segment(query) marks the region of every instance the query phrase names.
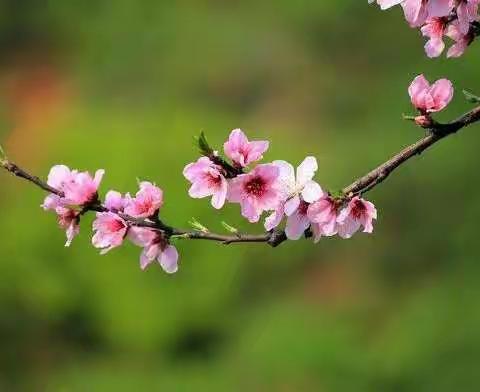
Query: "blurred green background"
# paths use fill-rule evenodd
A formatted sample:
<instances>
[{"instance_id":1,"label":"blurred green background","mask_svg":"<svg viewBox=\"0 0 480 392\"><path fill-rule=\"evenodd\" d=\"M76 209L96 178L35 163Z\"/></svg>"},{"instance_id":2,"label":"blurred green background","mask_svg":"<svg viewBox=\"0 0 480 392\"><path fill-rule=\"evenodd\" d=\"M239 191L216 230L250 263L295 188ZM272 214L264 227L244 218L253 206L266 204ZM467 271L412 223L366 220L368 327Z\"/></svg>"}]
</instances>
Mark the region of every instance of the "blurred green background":
<instances>
[{"instance_id":1,"label":"blurred green background","mask_svg":"<svg viewBox=\"0 0 480 392\"><path fill-rule=\"evenodd\" d=\"M204 242L179 242L180 271L171 277L154 265L144 273L138 268L139 249L130 244L101 257L89 242L90 216L83 221L82 232L70 249L64 249L64 233L56 227L54 216L39 209L44 193L2 171L0 181L0 390L105 391L153 390L188 391L476 391L480 389L480 266L478 258L478 180L480 129L471 128L455 135L408 163L368 196L380 210L374 236L358 235L350 240L324 239L317 246L308 241L289 242L274 250L262 245L223 246ZM184 165L198 157L191 138L204 129L211 143L220 147L231 129L241 127L251 138L271 140L266 160L285 159L297 165L309 153L319 158L318 180L328 189L339 189L422 135L422 131L401 119L401 113L412 113L406 90L414 75L424 72L430 80L445 76L453 80L457 90L455 102L438 119L450 119L470 108L459 92L463 87L480 92L478 44L474 44L461 60L427 60L419 32L408 28L398 8L385 13L363 1L186 1L120 0L116 1L0 0L0 139L12 160L44 177L52 165L62 163L84 170L107 169L101 192L111 189L135 192L137 178L154 181L166 191L163 220L181 227L193 216L213 230L222 231L221 220L253 232L262 232L262 226L248 226L235 204L217 213L206 200L190 200L182 173Z\"/></svg>"}]
</instances>

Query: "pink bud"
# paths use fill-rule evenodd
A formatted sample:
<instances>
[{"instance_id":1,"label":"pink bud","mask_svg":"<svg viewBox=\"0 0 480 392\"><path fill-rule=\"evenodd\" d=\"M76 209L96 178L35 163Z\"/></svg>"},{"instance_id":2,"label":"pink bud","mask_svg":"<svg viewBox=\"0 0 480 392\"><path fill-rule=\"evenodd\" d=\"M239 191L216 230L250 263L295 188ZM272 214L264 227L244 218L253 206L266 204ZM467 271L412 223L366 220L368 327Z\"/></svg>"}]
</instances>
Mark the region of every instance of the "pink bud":
<instances>
[{"instance_id":1,"label":"pink bud","mask_svg":"<svg viewBox=\"0 0 480 392\"><path fill-rule=\"evenodd\" d=\"M408 90L412 104L420 111L424 113L429 113L441 111L449 104L453 96L454 90L451 82L446 79L441 79L437 81L432 85L430 85L423 75L418 75L412 82Z\"/></svg>"},{"instance_id":2,"label":"pink bud","mask_svg":"<svg viewBox=\"0 0 480 392\"><path fill-rule=\"evenodd\" d=\"M140 218L147 218L151 217L160 209L163 204L163 192L161 189L149 182L140 182L140 189L134 198L127 194L125 203L126 203L124 211L129 216Z\"/></svg>"},{"instance_id":3,"label":"pink bud","mask_svg":"<svg viewBox=\"0 0 480 392\"><path fill-rule=\"evenodd\" d=\"M242 167L248 166L251 163L263 159L263 153L269 148L269 141L249 141L245 134L239 129L234 129L231 133L227 142L224 143L224 151L227 157L229 157L237 166Z\"/></svg>"}]
</instances>

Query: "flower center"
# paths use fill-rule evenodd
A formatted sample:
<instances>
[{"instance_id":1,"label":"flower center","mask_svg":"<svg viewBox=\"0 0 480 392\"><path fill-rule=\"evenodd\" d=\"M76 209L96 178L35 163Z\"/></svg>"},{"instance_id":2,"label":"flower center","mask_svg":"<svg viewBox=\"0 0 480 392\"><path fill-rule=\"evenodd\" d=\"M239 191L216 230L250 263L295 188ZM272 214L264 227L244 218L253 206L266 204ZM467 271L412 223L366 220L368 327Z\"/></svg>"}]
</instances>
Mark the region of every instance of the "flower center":
<instances>
[{"instance_id":1,"label":"flower center","mask_svg":"<svg viewBox=\"0 0 480 392\"><path fill-rule=\"evenodd\" d=\"M298 213L303 216L307 214L308 206L309 208L309 203L306 202L302 200L299 205L298 209Z\"/></svg>"},{"instance_id":2,"label":"flower center","mask_svg":"<svg viewBox=\"0 0 480 392\"><path fill-rule=\"evenodd\" d=\"M247 194L257 197L261 197L265 192L266 188L266 184L265 180L261 177L260 176L256 176L251 179L247 182L245 183L244 188Z\"/></svg>"},{"instance_id":3,"label":"flower center","mask_svg":"<svg viewBox=\"0 0 480 392\"><path fill-rule=\"evenodd\" d=\"M219 175L213 175L212 173L208 173L206 176L206 179L210 187L218 187L221 183L221 176Z\"/></svg>"},{"instance_id":4,"label":"flower center","mask_svg":"<svg viewBox=\"0 0 480 392\"><path fill-rule=\"evenodd\" d=\"M362 201L358 200L356 200L353 207L351 211L352 216L357 220L364 216L366 212L366 207Z\"/></svg>"},{"instance_id":5,"label":"flower center","mask_svg":"<svg viewBox=\"0 0 480 392\"><path fill-rule=\"evenodd\" d=\"M116 219L109 222L109 228L108 226L109 231L114 232L115 232L119 231L125 228L125 226L122 221Z\"/></svg>"},{"instance_id":6,"label":"flower center","mask_svg":"<svg viewBox=\"0 0 480 392\"><path fill-rule=\"evenodd\" d=\"M59 226L63 228L67 228L74 220L78 219L78 215L76 211L72 210L69 210L64 213L58 215L57 217Z\"/></svg>"}]
</instances>

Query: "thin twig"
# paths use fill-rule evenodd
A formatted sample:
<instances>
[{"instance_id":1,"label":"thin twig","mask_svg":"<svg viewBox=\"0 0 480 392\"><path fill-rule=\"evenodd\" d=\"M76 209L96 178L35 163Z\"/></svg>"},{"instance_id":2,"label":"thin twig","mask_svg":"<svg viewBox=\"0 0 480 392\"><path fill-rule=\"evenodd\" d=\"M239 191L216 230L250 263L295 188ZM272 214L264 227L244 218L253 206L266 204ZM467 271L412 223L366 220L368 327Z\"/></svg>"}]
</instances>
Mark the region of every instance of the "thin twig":
<instances>
[{"instance_id":1,"label":"thin twig","mask_svg":"<svg viewBox=\"0 0 480 392\"><path fill-rule=\"evenodd\" d=\"M414 156L418 155L442 139L480 120L480 105L474 109L455 120L445 124L438 123L432 120L428 135L402 150L387 161L347 186L342 190L345 201L356 195L365 193L372 189L385 180L394 170ZM131 226L143 227L161 231L170 237L198 240L206 240L219 242L227 245L235 243L267 243L274 248L287 240L284 230L274 230L261 234L245 234L225 235L207 232L182 230L167 225L157 217L144 219L132 217L123 213L116 213ZM34 176L7 159L2 159L0 163L3 168L17 177L22 178L36 185L47 192L63 197L63 192L53 188L38 177ZM108 211L98 199L83 207L82 214L89 211L102 212Z\"/></svg>"},{"instance_id":2,"label":"thin twig","mask_svg":"<svg viewBox=\"0 0 480 392\"><path fill-rule=\"evenodd\" d=\"M405 148L388 160L362 177L359 178L349 185L345 187L342 191L345 195L354 195L366 193L382 182L397 168L405 162L416 155L418 155L442 139L460 130L461 129L474 123L480 121L480 105L452 122L444 124L433 122L429 129L429 134L415 143Z\"/></svg>"}]
</instances>

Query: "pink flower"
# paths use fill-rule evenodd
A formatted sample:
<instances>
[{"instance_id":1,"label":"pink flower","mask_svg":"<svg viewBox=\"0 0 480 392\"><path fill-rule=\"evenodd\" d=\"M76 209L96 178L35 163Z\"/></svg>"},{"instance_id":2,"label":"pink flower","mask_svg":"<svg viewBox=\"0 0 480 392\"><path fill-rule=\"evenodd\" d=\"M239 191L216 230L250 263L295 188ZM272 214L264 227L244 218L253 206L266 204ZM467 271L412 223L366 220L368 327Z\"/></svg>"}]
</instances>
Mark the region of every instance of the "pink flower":
<instances>
[{"instance_id":1,"label":"pink flower","mask_svg":"<svg viewBox=\"0 0 480 392\"><path fill-rule=\"evenodd\" d=\"M406 0L402 3L402 7L404 12L405 18L411 27L418 27L424 24L428 16L427 2L423 0Z\"/></svg>"},{"instance_id":2,"label":"pink flower","mask_svg":"<svg viewBox=\"0 0 480 392\"><path fill-rule=\"evenodd\" d=\"M278 226L281 222L284 216L284 207L285 203L284 201L280 201L277 205L277 206L267 218L265 219L264 226L267 231L270 231Z\"/></svg>"},{"instance_id":3,"label":"pink flower","mask_svg":"<svg viewBox=\"0 0 480 392\"><path fill-rule=\"evenodd\" d=\"M430 38L425 45L425 51L428 57L432 58L437 57L442 53L445 47L443 40L443 36L445 33L446 27L446 23L444 18L434 18L427 20L427 22L421 29L422 35Z\"/></svg>"},{"instance_id":4,"label":"pink flower","mask_svg":"<svg viewBox=\"0 0 480 392\"><path fill-rule=\"evenodd\" d=\"M279 168L271 164L264 164L256 166L250 173L240 175L231 180L228 195L228 200L236 203L240 203L242 215L248 219L251 223L258 222L263 211L271 210L275 210L280 200L280 193L278 186Z\"/></svg>"},{"instance_id":5,"label":"pink flower","mask_svg":"<svg viewBox=\"0 0 480 392\"><path fill-rule=\"evenodd\" d=\"M134 227L129 232L129 237L135 244L144 248L140 260L140 265L142 270L145 270L153 261L157 260L165 272L172 274L178 270L178 253L175 247L169 244L159 231L157 232L149 229Z\"/></svg>"},{"instance_id":6,"label":"pink flower","mask_svg":"<svg viewBox=\"0 0 480 392\"><path fill-rule=\"evenodd\" d=\"M303 233L309 226L309 222L306 216L306 209L309 203L316 201L323 195L323 191L318 183L312 180L318 168L317 160L313 157L309 156L297 167L296 174L292 165L285 161L274 161L273 164L279 168L279 187L281 194L281 201L273 213L266 219L265 224L266 229L270 230L279 224L284 214L288 216L286 230L287 237L290 239L299 239Z\"/></svg>"},{"instance_id":7,"label":"pink flower","mask_svg":"<svg viewBox=\"0 0 480 392\"><path fill-rule=\"evenodd\" d=\"M295 210L287 217L287 221L285 229L285 233L288 239L293 240L297 240L301 238L305 231L309 228L311 223L307 214L309 204L302 200L301 200L299 204Z\"/></svg>"},{"instance_id":8,"label":"pink flower","mask_svg":"<svg viewBox=\"0 0 480 392\"><path fill-rule=\"evenodd\" d=\"M93 229L95 233L92 239L93 246L101 249L101 254L105 254L110 250L121 245L128 231L128 225L123 219L114 213L110 212L104 212L96 214L96 219L93 223Z\"/></svg>"},{"instance_id":9,"label":"pink flower","mask_svg":"<svg viewBox=\"0 0 480 392\"><path fill-rule=\"evenodd\" d=\"M408 89L412 104L422 113L428 113L440 111L446 107L452 99L454 90L451 82L446 79L440 79L430 86L430 85L423 75L419 75L412 82Z\"/></svg>"},{"instance_id":10,"label":"pink flower","mask_svg":"<svg viewBox=\"0 0 480 392\"><path fill-rule=\"evenodd\" d=\"M70 205L84 205L95 201L97 197L97 191L104 174L104 170L97 170L93 179L88 172L79 172L76 170L71 171L67 166L61 165L53 166L48 176L48 185L64 193L63 203Z\"/></svg>"},{"instance_id":11,"label":"pink flower","mask_svg":"<svg viewBox=\"0 0 480 392\"><path fill-rule=\"evenodd\" d=\"M66 248L70 246L75 236L79 235L80 228L79 224L80 216L79 212L74 210L62 207L57 207L56 210L59 225L62 229L66 230L66 234L67 240L65 244Z\"/></svg>"},{"instance_id":12,"label":"pink flower","mask_svg":"<svg viewBox=\"0 0 480 392\"><path fill-rule=\"evenodd\" d=\"M285 206L285 212L287 216L294 212L300 204L301 199L308 203L311 203L319 199L324 193L319 184L312 180L318 168L317 160L313 157L310 156L305 158L303 162L298 167L296 171L296 176L292 165L285 161L275 161L272 163L280 169L279 176L279 180L280 188L286 199Z\"/></svg>"},{"instance_id":13,"label":"pink flower","mask_svg":"<svg viewBox=\"0 0 480 392\"><path fill-rule=\"evenodd\" d=\"M406 20L410 25L412 27L418 27L424 24L427 19L444 17L449 15L453 8L452 0L405 0L402 4Z\"/></svg>"},{"instance_id":14,"label":"pink flower","mask_svg":"<svg viewBox=\"0 0 480 392\"><path fill-rule=\"evenodd\" d=\"M104 205L109 211L116 212L123 212L126 204L126 201L119 192L111 190L106 193Z\"/></svg>"},{"instance_id":15,"label":"pink flower","mask_svg":"<svg viewBox=\"0 0 480 392\"><path fill-rule=\"evenodd\" d=\"M136 194L135 198L133 198L127 193L124 212L128 215L139 218L148 218L153 216L156 214L163 204L163 191L159 188L151 183L146 181L140 183L140 190Z\"/></svg>"},{"instance_id":16,"label":"pink flower","mask_svg":"<svg viewBox=\"0 0 480 392\"><path fill-rule=\"evenodd\" d=\"M350 238L354 233L358 231L362 225L364 229L363 232L368 233L373 233L373 219L377 219L377 212L375 206L370 202L363 200L357 196L352 198L346 207L339 213L337 220L337 225L338 235L343 238Z\"/></svg>"},{"instance_id":17,"label":"pink flower","mask_svg":"<svg viewBox=\"0 0 480 392\"><path fill-rule=\"evenodd\" d=\"M309 206L307 213L308 217L312 223L312 231L314 235L314 241L318 242L322 236L334 236L337 232L337 207L334 200L329 196L325 196Z\"/></svg>"},{"instance_id":18,"label":"pink flower","mask_svg":"<svg viewBox=\"0 0 480 392\"><path fill-rule=\"evenodd\" d=\"M450 38L455 41L455 44L450 47L447 53L447 58L454 58L462 56L465 51L472 41L473 41L474 37L471 33L466 34L462 34L458 20L451 23L448 27L446 35Z\"/></svg>"},{"instance_id":19,"label":"pink flower","mask_svg":"<svg viewBox=\"0 0 480 392\"><path fill-rule=\"evenodd\" d=\"M60 228L66 230L66 234L67 240L65 244L66 248L70 246L75 236L79 234L80 229L79 225L80 217L80 213L77 211L67 207L63 205L63 199L58 196L54 194L51 194L46 197L42 206L46 210L50 210L55 211Z\"/></svg>"},{"instance_id":20,"label":"pink flower","mask_svg":"<svg viewBox=\"0 0 480 392\"><path fill-rule=\"evenodd\" d=\"M269 141L254 141L250 142L244 133L239 129L235 129L230 134L228 141L224 143L224 151L227 157L231 159L236 166L245 167L251 163L262 159L264 154L268 149L269 145Z\"/></svg>"},{"instance_id":21,"label":"pink flower","mask_svg":"<svg viewBox=\"0 0 480 392\"><path fill-rule=\"evenodd\" d=\"M222 172L222 168L214 163L207 157L201 157L197 162L187 165L182 173L192 184L189 190L189 195L193 198L201 198L209 196L212 196L211 203L214 208L218 209L222 208L225 202L228 188L228 184L226 179Z\"/></svg>"}]
</instances>

